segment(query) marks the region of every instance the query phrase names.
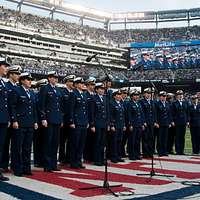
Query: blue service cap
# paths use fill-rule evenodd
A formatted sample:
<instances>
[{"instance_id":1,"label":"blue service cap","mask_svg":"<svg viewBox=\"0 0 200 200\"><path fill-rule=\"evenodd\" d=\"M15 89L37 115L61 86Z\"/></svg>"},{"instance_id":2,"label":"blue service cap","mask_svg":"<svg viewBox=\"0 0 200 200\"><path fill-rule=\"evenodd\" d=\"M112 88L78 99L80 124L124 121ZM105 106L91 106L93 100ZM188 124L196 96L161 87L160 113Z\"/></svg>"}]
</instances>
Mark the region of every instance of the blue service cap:
<instances>
[{"instance_id":1,"label":"blue service cap","mask_svg":"<svg viewBox=\"0 0 200 200\"><path fill-rule=\"evenodd\" d=\"M0 65L4 65L9 66L11 65L7 62L6 58L0 57Z\"/></svg>"}]
</instances>

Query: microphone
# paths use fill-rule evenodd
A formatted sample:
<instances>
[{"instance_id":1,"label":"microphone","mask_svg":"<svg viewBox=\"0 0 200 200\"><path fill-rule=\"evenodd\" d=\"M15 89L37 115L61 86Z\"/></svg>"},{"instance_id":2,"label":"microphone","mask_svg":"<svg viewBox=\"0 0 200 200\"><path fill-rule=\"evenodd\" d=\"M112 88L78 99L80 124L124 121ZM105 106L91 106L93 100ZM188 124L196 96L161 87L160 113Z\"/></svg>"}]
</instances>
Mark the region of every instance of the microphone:
<instances>
[{"instance_id":1,"label":"microphone","mask_svg":"<svg viewBox=\"0 0 200 200\"><path fill-rule=\"evenodd\" d=\"M95 59L98 54L97 53L91 56L89 56L86 58L86 62L91 62L91 61L94 57Z\"/></svg>"}]
</instances>

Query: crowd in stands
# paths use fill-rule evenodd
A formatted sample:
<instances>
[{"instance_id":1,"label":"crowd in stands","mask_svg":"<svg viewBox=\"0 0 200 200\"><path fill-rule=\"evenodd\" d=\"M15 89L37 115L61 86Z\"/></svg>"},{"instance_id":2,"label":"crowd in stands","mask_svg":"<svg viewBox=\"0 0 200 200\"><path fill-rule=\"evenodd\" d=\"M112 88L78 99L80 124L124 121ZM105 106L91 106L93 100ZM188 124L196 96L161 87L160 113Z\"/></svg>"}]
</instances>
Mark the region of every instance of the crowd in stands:
<instances>
[{"instance_id":1,"label":"crowd in stands","mask_svg":"<svg viewBox=\"0 0 200 200\"><path fill-rule=\"evenodd\" d=\"M5 25L18 27L31 30L37 32L53 34L71 38L72 39L80 40L88 42L101 44L114 45L125 43L129 40L137 42L156 41L171 41L183 39L200 39L200 28L199 26L175 28L150 29L144 29L116 30L108 31L102 28L96 28L85 25L83 26L77 23L73 23L62 20L56 19L52 20L47 17L43 17L31 14L24 13L20 13L17 11L0 7L0 23Z\"/></svg>"},{"instance_id":2,"label":"crowd in stands","mask_svg":"<svg viewBox=\"0 0 200 200\"><path fill-rule=\"evenodd\" d=\"M75 64L70 64L62 63L54 61L40 60L24 58L16 57L11 57L12 64L16 64L21 66L24 71L28 71L35 74L47 74L47 72L52 70L56 70L60 76L65 76L70 74L74 74L78 76L87 77L91 76L100 79L106 76L106 74L110 74L114 80L131 80L135 81L156 80L189 80L193 79L194 80L200 78L200 68L188 69L181 69L173 70L169 69L163 70L147 70L145 71L141 70L131 71L133 70L112 69L112 70L107 68L87 66L83 66Z\"/></svg>"},{"instance_id":3,"label":"crowd in stands","mask_svg":"<svg viewBox=\"0 0 200 200\"><path fill-rule=\"evenodd\" d=\"M22 28L26 28L33 31L58 35L74 39L86 41L87 42L89 40L99 44L118 44L127 42L130 38L134 41L140 42L151 41L167 41L185 39L200 39L200 26L187 27L183 28L147 29L149 30L117 30L108 32L107 30L86 26L82 26L77 23L72 23L55 19L57 20L51 20L50 18L24 13L20 13L16 11L2 7L0 7L0 24ZM154 61L161 57L165 60L170 60L173 64L177 61L183 60L184 62L188 59L191 69L184 69L186 64L181 67L175 67L176 71L171 67L158 67L156 71L154 70L145 71L138 68L134 69L134 71L130 70L108 69L109 68L104 69L100 67L84 66L74 64L55 62L57 61L49 61L21 58L13 58L11 63L21 65L24 70L39 74L47 74L48 71L56 69L61 77L67 74L73 74L81 76L91 76L99 78L105 76L105 74L111 74L115 79L122 80L154 80L195 79L200 78L200 63L199 50L193 46L193 49L179 49L179 54L178 56L175 48L171 49L166 55L162 52L162 56L158 56L160 49L153 53L153 59ZM142 53L137 55L142 57ZM194 66L190 63L194 61ZM135 55L132 55L132 61Z\"/></svg>"},{"instance_id":4,"label":"crowd in stands","mask_svg":"<svg viewBox=\"0 0 200 200\"><path fill-rule=\"evenodd\" d=\"M13 65L19 65L25 70L23 71L28 71L32 73L39 74L47 74L47 72L52 70L56 70L60 76L65 76L69 74L73 74L75 75L85 77L83 76L88 76L100 78L105 77L106 74L111 74L116 79L120 79L122 80L127 79L126 72L127 71L113 70L112 70L108 68L96 67L81 65L73 64L69 64L53 61L48 61L32 59L16 57L12 57L11 60Z\"/></svg>"},{"instance_id":5,"label":"crowd in stands","mask_svg":"<svg viewBox=\"0 0 200 200\"><path fill-rule=\"evenodd\" d=\"M45 33L57 35L68 38L79 40L87 41L93 43L105 44L109 44L110 42L109 37L107 37L108 33L106 30L102 29L93 28L88 26L82 26L77 23L72 23L57 19L53 20L50 19L50 18L38 16L36 15L24 13L19 13L19 12L1 7L0 10L0 23L2 23L5 25L18 27L41 33Z\"/></svg>"}]
</instances>

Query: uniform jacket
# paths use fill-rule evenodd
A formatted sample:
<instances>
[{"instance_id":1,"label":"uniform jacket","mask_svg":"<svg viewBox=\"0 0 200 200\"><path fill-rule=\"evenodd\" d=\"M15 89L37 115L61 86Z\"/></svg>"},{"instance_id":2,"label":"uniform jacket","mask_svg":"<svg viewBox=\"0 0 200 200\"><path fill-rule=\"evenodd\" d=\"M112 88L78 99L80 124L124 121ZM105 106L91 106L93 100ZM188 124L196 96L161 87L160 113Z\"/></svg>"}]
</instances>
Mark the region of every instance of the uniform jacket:
<instances>
[{"instance_id":1,"label":"uniform jacket","mask_svg":"<svg viewBox=\"0 0 200 200\"><path fill-rule=\"evenodd\" d=\"M200 104L197 104L196 110L193 104L189 106L189 118L190 126L193 127L200 127Z\"/></svg>"},{"instance_id":2,"label":"uniform jacket","mask_svg":"<svg viewBox=\"0 0 200 200\"><path fill-rule=\"evenodd\" d=\"M63 121L65 124L69 124L69 118L70 120L69 111L69 105L70 101L69 100L71 92L72 91L70 91L66 88L65 87L62 91L63 105Z\"/></svg>"},{"instance_id":3,"label":"uniform jacket","mask_svg":"<svg viewBox=\"0 0 200 200\"><path fill-rule=\"evenodd\" d=\"M110 125L116 127L114 128L120 129L124 127L125 127L125 111L123 106L120 101L120 106L115 100L110 103Z\"/></svg>"},{"instance_id":4,"label":"uniform jacket","mask_svg":"<svg viewBox=\"0 0 200 200\"><path fill-rule=\"evenodd\" d=\"M165 108L162 102L161 101L157 101L155 105L156 105L156 111L157 119L157 123L161 126L168 126L170 125L172 121L172 117L169 103L167 102L165 102Z\"/></svg>"},{"instance_id":5,"label":"uniform jacket","mask_svg":"<svg viewBox=\"0 0 200 200\"><path fill-rule=\"evenodd\" d=\"M90 126L94 126L94 120L93 115L94 117L94 104L95 106L94 98L94 94L90 94L87 90L85 93L85 95L87 100L88 110L88 116L89 124Z\"/></svg>"},{"instance_id":6,"label":"uniform jacket","mask_svg":"<svg viewBox=\"0 0 200 200\"><path fill-rule=\"evenodd\" d=\"M144 115L145 123L146 121L147 125L153 125L156 121L156 110L154 101L150 100L150 104L147 99L144 98L140 100L140 104L141 104Z\"/></svg>"},{"instance_id":7,"label":"uniform jacket","mask_svg":"<svg viewBox=\"0 0 200 200\"><path fill-rule=\"evenodd\" d=\"M55 92L54 90L50 84L48 84L42 87L41 88L39 94L39 102L40 116L41 120L47 120L48 123L55 124L59 124L63 122L63 115L62 110L63 112L62 95L61 88L55 87Z\"/></svg>"},{"instance_id":8,"label":"uniform jacket","mask_svg":"<svg viewBox=\"0 0 200 200\"><path fill-rule=\"evenodd\" d=\"M144 125L145 121L144 115L143 112L142 107L138 101L137 103L131 100L130 101L128 105L128 116L129 126L138 127L142 127Z\"/></svg>"},{"instance_id":9,"label":"uniform jacket","mask_svg":"<svg viewBox=\"0 0 200 200\"><path fill-rule=\"evenodd\" d=\"M11 122L17 122L19 123L19 127L25 127L25 128L34 126L34 123L37 123L37 119L36 100L35 95L33 91L32 90L28 90L30 91L30 99L26 92L22 86L18 86L11 92L10 97L10 114Z\"/></svg>"},{"instance_id":10,"label":"uniform jacket","mask_svg":"<svg viewBox=\"0 0 200 200\"><path fill-rule=\"evenodd\" d=\"M94 124L96 128L107 128L109 124L109 111L107 105L107 100L105 96L102 97L103 101L101 101L101 99L97 93L94 97L94 113L93 117L94 121Z\"/></svg>"},{"instance_id":11,"label":"uniform jacket","mask_svg":"<svg viewBox=\"0 0 200 200\"><path fill-rule=\"evenodd\" d=\"M178 100L177 99L174 103L173 101L172 108L172 114L173 120L175 123L175 125L185 125L188 121L188 103L186 101L182 101L182 107L180 104Z\"/></svg>"},{"instance_id":12,"label":"uniform jacket","mask_svg":"<svg viewBox=\"0 0 200 200\"><path fill-rule=\"evenodd\" d=\"M69 104L69 123L71 124L75 124L77 126L87 126L89 122L88 117L88 111L87 98L85 94L83 92L81 96L80 92L76 89L75 88L71 94L70 93Z\"/></svg>"},{"instance_id":13,"label":"uniform jacket","mask_svg":"<svg viewBox=\"0 0 200 200\"><path fill-rule=\"evenodd\" d=\"M10 120L9 116L8 101L8 87L7 89L5 82L4 85L3 85L0 80L0 123L7 124Z\"/></svg>"}]
</instances>

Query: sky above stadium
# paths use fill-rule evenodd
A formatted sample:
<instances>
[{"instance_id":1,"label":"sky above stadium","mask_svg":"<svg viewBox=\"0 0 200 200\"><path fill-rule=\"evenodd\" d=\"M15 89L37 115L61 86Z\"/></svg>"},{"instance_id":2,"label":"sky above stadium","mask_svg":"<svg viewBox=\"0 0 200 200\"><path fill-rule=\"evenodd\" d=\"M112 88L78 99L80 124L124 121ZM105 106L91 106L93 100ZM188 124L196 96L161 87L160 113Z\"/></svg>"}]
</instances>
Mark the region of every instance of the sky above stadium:
<instances>
[{"instance_id":1,"label":"sky above stadium","mask_svg":"<svg viewBox=\"0 0 200 200\"><path fill-rule=\"evenodd\" d=\"M168 0L164 1L160 0L64 0L64 2L72 4L79 5L90 8L93 8L101 11L114 12L125 12L152 11L167 10L180 9L184 9L195 8L200 7L200 0ZM43 10L39 10L31 7L22 6L22 12L26 12L35 14L47 17L49 17L49 12ZM187 21L181 22L167 22L159 24L159 28L170 27L174 27L174 26L178 27L187 26ZM72 22L79 23L79 19L73 17L55 13L54 18L55 18ZM150 24L128 24L126 28L155 28L155 23ZM0 5L13 9L17 9L16 4L10 2L5 0L0 0ZM89 25L102 28L102 24L85 20L83 25ZM189 24L192 26L200 24L200 20L194 20ZM124 25L123 24L119 25L116 25L115 28L120 29L124 29ZM53 1L58 1L56 0L50 0Z\"/></svg>"},{"instance_id":2,"label":"sky above stadium","mask_svg":"<svg viewBox=\"0 0 200 200\"><path fill-rule=\"evenodd\" d=\"M160 0L65 0L66 3L70 3L77 4L88 7L93 8L99 9L105 11L111 11L115 12L126 11L149 11L153 10L155 11L160 10L179 9L186 9L191 8L200 7L200 0L168 0L164 1Z\"/></svg>"}]
</instances>

